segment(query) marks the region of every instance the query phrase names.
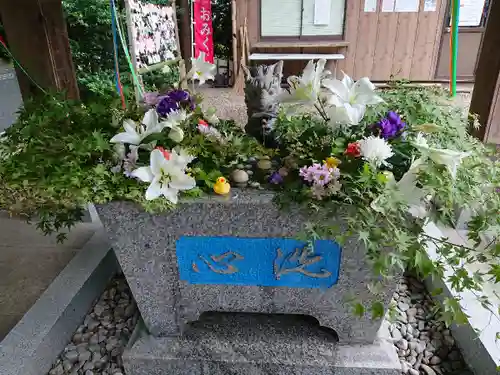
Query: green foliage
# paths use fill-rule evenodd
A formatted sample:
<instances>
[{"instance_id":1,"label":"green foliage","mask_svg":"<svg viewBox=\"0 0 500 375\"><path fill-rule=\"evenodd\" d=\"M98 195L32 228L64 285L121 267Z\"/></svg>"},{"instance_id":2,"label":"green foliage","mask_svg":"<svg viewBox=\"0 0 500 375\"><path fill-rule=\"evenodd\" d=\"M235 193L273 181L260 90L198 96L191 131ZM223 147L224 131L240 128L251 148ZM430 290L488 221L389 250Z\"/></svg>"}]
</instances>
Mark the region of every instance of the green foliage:
<instances>
[{"instance_id":1,"label":"green foliage","mask_svg":"<svg viewBox=\"0 0 500 375\"><path fill-rule=\"evenodd\" d=\"M231 0L213 0L212 4L213 24L215 55L222 58L228 59L232 58L233 43L232 42L232 9Z\"/></svg>"},{"instance_id":2,"label":"green foliage","mask_svg":"<svg viewBox=\"0 0 500 375\"><path fill-rule=\"evenodd\" d=\"M16 123L6 131L0 142L0 208L27 218L36 217L39 222L38 226L45 233L59 232L70 227L81 219L83 209L88 202L103 203L112 200L130 200L142 205L149 212L156 212L171 208L167 200L161 199L146 201L144 196L148 185L127 177L122 173L111 172L116 163L114 146L108 141L117 133L124 119L142 120L144 110L128 103L129 110L123 112L119 99L110 96L104 99L86 104L64 100L56 95L38 98L25 104ZM191 173L197 179L199 188L186 192L187 196L200 196L202 189L210 192L217 178L228 173L233 164L254 155L262 155L270 152L265 150L253 139L245 137L241 129L233 121L221 121L219 128L225 139L223 143L212 140L200 135L196 127L203 114L199 107L189 121L184 124L186 137L179 145L198 157L191 165ZM170 150L178 145L168 138L168 131L155 134L155 142ZM149 163L149 150L140 150L141 159Z\"/></svg>"},{"instance_id":3,"label":"green foliage","mask_svg":"<svg viewBox=\"0 0 500 375\"><path fill-rule=\"evenodd\" d=\"M375 274L385 279L408 270L422 278L430 277L445 279L455 293L469 291L476 295L481 304L500 320L499 314L481 290L485 282L499 283L500 279L500 247L496 243L500 235L500 195L496 189L500 184L500 163L492 150L468 134L469 125L475 121L448 100L445 91L431 88L409 88L401 84L396 84L382 94L385 103L370 108L360 125L331 129L321 118L310 115L288 118L281 116L276 129L282 143L281 155L292 155L299 167L322 161L333 155L340 160L342 191L328 200L310 202L309 188L303 184L286 183L280 200L303 201L328 215L343 218L348 224L348 233L355 233L364 244ZM387 180L384 170L392 172L397 180L408 170L413 160L421 156L419 151L403 137L390 142L395 155L389 159L392 169L385 167L376 170L361 160L344 154L347 145L373 133L371 125L383 118L388 110L397 111L407 124L405 137L412 138L418 132L426 132L426 138L431 146L472 153L462 163L455 178L443 167L430 161L418 175L418 184L432 199L428 202L429 216L426 220L413 217L408 213L408 203ZM458 246L443 238L430 237L423 229L427 220L454 224L459 209L471 209L474 215L469 224L470 246ZM460 307L458 298L445 298L439 310L445 323L466 323L467 316ZM362 301L352 301L354 312L360 316L369 310L374 317L380 316L380 305L364 306ZM437 259L429 259L425 248L430 244L436 245ZM494 239L490 244L481 244L485 231ZM333 229L325 222L314 222L314 228ZM377 210L373 209L372 202L381 198ZM337 232L337 236L341 242L346 234ZM453 273L445 276L444 268L450 268Z\"/></svg>"},{"instance_id":4,"label":"green foliage","mask_svg":"<svg viewBox=\"0 0 500 375\"><path fill-rule=\"evenodd\" d=\"M113 53L113 46L111 28L111 15L109 1L103 0L63 0L62 4L68 26L68 34L70 41L73 59L78 74L83 73L97 72L101 70L112 70L114 66Z\"/></svg>"}]
</instances>

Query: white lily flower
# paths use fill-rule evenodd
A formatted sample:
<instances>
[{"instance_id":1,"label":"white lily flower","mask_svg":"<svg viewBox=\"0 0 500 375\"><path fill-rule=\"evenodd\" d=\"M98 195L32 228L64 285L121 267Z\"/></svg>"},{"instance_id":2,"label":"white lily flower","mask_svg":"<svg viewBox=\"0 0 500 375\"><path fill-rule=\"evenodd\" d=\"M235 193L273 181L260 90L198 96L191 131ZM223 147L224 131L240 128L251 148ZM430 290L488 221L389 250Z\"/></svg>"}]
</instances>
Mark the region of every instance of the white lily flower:
<instances>
[{"instance_id":1,"label":"white lily flower","mask_svg":"<svg viewBox=\"0 0 500 375\"><path fill-rule=\"evenodd\" d=\"M326 62L326 59L321 59L316 63L312 60L309 62L300 77L295 76L291 76L287 79L290 86L290 93L284 92L278 96L278 102L284 103L313 104L317 102L321 87L321 80Z\"/></svg>"},{"instance_id":2,"label":"white lily flower","mask_svg":"<svg viewBox=\"0 0 500 375\"><path fill-rule=\"evenodd\" d=\"M180 110L174 111L168 114L166 121L163 121L160 125L162 129L166 127L171 129L169 133L169 138L178 143L182 141L184 137L184 133L180 125L192 115L188 114L185 110Z\"/></svg>"},{"instance_id":3,"label":"white lily flower","mask_svg":"<svg viewBox=\"0 0 500 375\"><path fill-rule=\"evenodd\" d=\"M124 120L123 127L125 131L114 136L110 141L112 143L124 143L134 145L140 145L145 138L151 134L160 132L162 128L158 122L158 115L155 109L149 109L144 116L142 123L138 124L130 119Z\"/></svg>"},{"instance_id":4,"label":"white lily flower","mask_svg":"<svg viewBox=\"0 0 500 375\"><path fill-rule=\"evenodd\" d=\"M380 167L382 165L387 165L386 160L393 156L392 147L388 144L386 140L382 138L374 136L369 136L359 141L359 146L360 152L362 157L376 168Z\"/></svg>"},{"instance_id":5,"label":"white lily flower","mask_svg":"<svg viewBox=\"0 0 500 375\"><path fill-rule=\"evenodd\" d=\"M178 201L178 193L182 190L189 190L195 187L196 183L194 178L186 174L183 169L178 166L171 158L167 160L161 151L156 149L151 152L150 161L150 166L146 167L140 167L132 172L132 176L137 178L144 182L151 183L146 192L146 200L154 200L162 195L175 205Z\"/></svg>"},{"instance_id":6,"label":"white lily flower","mask_svg":"<svg viewBox=\"0 0 500 375\"><path fill-rule=\"evenodd\" d=\"M333 127L337 125L342 124L357 125L363 118L366 111L366 106L361 104L356 104L352 105L346 102L343 106L332 106L327 109L327 114L330 120L330 125Z\"/></svg>"},{"instance_id":7,"label":"white lily flower","mask_svg":"<svg viewBox=\"0 0 500 375\"><path fill-rule=\"evenodd\" d=\"M402 177L397 183L393 176L389 177L387 183L386 183L389 188L395 188L397 193L403 201L407 203L409 207L409 211L413 216L422 218L426 216L425 206L421 203L426 195L424 191L417 186L418 178L418 174L424 164L424 160L421 158L414 161L407 172ZM371 208L378 212L383 213L382 204L383 194L370 203Z\"/></svg>"},{"instance_id":8,"label":"white lily flower","mask_svg":"<svg viewBox=\"0 0 500 375\"><path fill-rule=\"evenodd\" d=\"M357 125L362 119L366 110L366 106L373 105L383 102L382 98L375 94L375 87L366 76L355 82L350 77L343 72L344 76L342 80L334 79L324 79L321 84L333 94L328 99L328 104L337 107L344 108L338 112L333 112L334 115L332 119L335 123L347 119L351 125Z\"/></svg>"},{"instance_id":9,"label":"white lily flower","mask_svg":"<svg viewBox=\"0 0 500 375\"><path fill-rule=\"evenodd\" d=\"M185 170L188 164L190 164L195 158L195 157L187 153L187 151L179 147L177 147L172 150L170 158L180 169Z\"/></svg>"},{"instance_id":10,"label":"white lily flower","mask_svg":"<svg viewBox=\"0 0 500 375\"><path fill-rule=\"evenodd\" d=\"M199 79L199 85L204 84L208 80L213 80L216 78L214 77L216 66L206 61L206 57L204 52L200 52L198 58L191 58L192 66L191 70L188 74L188 78L195 79Z\"/></svg>"},{"instance_id":11,"label":"white lily flower","mask_svg":"<svg viewBox=\"0 0 500 375\"><path fill-rule=\"evenodd\" d=\"M440 165L444 165L450 173L453 178L455 178L458 169L463 159L471 155L471 152L461 152L448 149L444 149L434 148L429 146L426 140L420 132L414 142L414 146L421 152L424 157L427 157L434 161L435 163Z\"/></svg>"}]
</instances>

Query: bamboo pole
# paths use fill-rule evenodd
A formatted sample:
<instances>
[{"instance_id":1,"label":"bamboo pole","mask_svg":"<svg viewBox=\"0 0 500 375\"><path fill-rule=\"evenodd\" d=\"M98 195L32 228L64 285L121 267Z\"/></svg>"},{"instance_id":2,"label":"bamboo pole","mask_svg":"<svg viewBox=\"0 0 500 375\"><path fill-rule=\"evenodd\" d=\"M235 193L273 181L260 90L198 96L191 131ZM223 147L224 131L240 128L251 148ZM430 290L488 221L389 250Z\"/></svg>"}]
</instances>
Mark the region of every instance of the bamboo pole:
<instances>
[{"instance_id":1,"label":"bamboo pole","mask_svg":"<svg viewBox=\"0 0 500 375\"><path fill-rule=\"evenodd\" d=\"M453 0L452 5L452 31L451 29L452 47L451 51L452 59L451 82L451 93L452 97L456 97L457 72L458 48L458 28L459 20L460 4L460 0Z\"/></svg>"}]
</instances>

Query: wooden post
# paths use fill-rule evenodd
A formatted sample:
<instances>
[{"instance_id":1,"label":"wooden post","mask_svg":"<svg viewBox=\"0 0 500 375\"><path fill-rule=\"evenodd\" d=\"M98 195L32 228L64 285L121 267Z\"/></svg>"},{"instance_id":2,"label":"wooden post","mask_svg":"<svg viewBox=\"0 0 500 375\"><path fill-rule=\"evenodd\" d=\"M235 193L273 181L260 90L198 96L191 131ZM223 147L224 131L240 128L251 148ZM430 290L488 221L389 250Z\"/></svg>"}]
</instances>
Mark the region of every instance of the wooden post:
<instances>
[{"instance_id":1,"label":"wooden post","mask_svg":"<svg viewBox=\"0 0 500 375\"><path fill-rule=\"evenodd\" d=\"M70 48L65 19L63 15L61 0L0 0L0 12L7 39L12 53L33 79L43 88L61 91L65 91L68 98L75 99L79 98L79 94ZM24 99L40 94L40 90L16 66L20 88Z\"/></svg>"},{"instance_id":2,"label":"wooden post","mask_svg":"<svg viewBox=\"0 0 500 375\"><path fill-rule=\"evenodd\" d=\"M185 61L186 68L188 71L191 67L192 47L191 32L190 7L189 0L178 0L178 4L180 9L181 9L179 30L180 32L180 44L182 57Z\"/></svg>"},{"instance_id":3,"label":"wooden post","mask_svg":"<svg viewBox=\"0 0 500 375\"><path fill-rule=\"evenodd\" d=\"M485 142L500 144L500 40L500 33L497 26L500 22L500 1L490 1L490 10L484 34L476 71L475 83L471 101L470 112L479 115L480 129L472 131L474 135Z\"/></svg>"}]
</instances>

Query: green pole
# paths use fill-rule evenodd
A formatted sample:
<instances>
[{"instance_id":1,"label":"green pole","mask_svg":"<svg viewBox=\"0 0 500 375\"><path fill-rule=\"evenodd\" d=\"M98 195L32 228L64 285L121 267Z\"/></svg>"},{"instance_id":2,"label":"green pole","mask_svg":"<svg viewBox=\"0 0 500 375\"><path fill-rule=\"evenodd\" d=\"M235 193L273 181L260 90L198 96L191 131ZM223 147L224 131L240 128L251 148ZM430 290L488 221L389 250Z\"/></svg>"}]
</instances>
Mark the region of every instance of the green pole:
<instances>
[{"instance_id":1,"label":"green pole","mask_svg":"<svg viewBox=\"0 0 500 375\"><path fill-rule=\"evenodd\" d=\"M452 88L451 92L453 98L456 96L457 72L458 47L458 30L459 18L460 4L460 0L452 0L452 32L452 67L451 77L452 81Z\"/></svg>"}]
</instances>

